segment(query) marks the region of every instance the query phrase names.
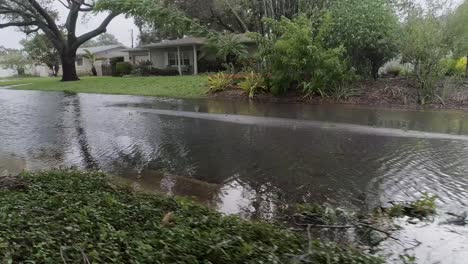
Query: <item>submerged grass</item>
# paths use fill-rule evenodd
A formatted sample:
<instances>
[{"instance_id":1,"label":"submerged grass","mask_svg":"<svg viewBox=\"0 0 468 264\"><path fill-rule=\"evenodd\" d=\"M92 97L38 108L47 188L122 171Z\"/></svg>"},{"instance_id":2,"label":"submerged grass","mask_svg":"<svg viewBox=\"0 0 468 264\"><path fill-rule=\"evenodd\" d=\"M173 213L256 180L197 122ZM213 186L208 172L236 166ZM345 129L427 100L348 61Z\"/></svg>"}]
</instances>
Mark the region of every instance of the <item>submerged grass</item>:
<instances>
[{"instance_id":1,"label":"submerged grass","mask_svg":"<svg viewBox=\"0 0 468 264\"><path fill-rule=\"evenodd\" d=\"M19 90L61 91L71 91L77 93L91 93L114 94L134 95L155 96L175 98L186 98L201 97L205 96L206 88L206 76L162 76L158 77L134 77L130 78L108 77L82 77L80 81L72 82L62 82L57 78L26 78L0 81L0 86L5 86L22 85L12 88Z\"/></svg>"},{"instance_id":2,"label":"submerged grass","mask_svg":"<svg viewBox=\"0 0 468 264\"><path fill-rule=\"evenodd\" d=\"M399 217L406 216L413 217L421 219L427 218L429 216L436 214L436 204L437 196L425 193L422 198L413 202L405 203L394 203L390 208L386 209L386 211L390 217Z\"/></svg>"},{"instance_id":3,"label":"submerged grass","mask_svg":"<svg viewBox=\"0 0 468 264\"><path fill-rule=\"evenodd\" d=\"M315 241L308 241L298 235L264 223L246 221L236 217L224 216L212 210L183 199L175 199L153 194L146 194L110 184L105 175L97 173L87 173L75 171L53 171L34 174L26 173L19 177L24 184L24 188L0 188L0 263L7 263L382 263L379 259L351 249L345 249L332 244L326 244Z\"/></svg>"}]
</instances>

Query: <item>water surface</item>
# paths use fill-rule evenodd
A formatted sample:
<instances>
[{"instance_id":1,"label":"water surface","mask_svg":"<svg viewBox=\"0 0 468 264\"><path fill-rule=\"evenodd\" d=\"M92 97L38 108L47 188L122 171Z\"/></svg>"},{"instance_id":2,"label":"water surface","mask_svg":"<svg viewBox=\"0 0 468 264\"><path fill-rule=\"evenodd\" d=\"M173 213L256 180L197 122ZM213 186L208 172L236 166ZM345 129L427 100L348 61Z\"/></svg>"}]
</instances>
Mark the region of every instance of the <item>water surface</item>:
<instances>
[{"instance_id":1,"label":"water surface","mask_svg":"<svg viewBox=\"0 0 468 264\"><path fill-rule=\"evenodd\" d=\"M270 219L276 216L279 207L302 202L323 202L361 210L370 210L387 202L419 199L425 192L437 194L441 220L446 212L460 213L468 210L468 114L457 111L412 111L392 109L373 109L335 105L321 106L294 104L268 104L226 101L161 99L144 97L83 94L68 96L61 93L2 90L0 96L0 174L16 174L23 170L32 170L74 166L84 169L99 169L126 179L139 188L163 192L172 195L190 196L223 212L237 214L244 217ZM441 226L435 222L428 233L437 234L431 239L417 237L409 232L400 235L406 241L420 239L428 242L410 251L423 263L462 263L468 256L468 235L466 227ZM450 244L444 242L443 232L460 233ZM433 251L440 246L439 255L434 256ZM447 255L454 261L447 262Z\"/></svg>"}]
</instances>

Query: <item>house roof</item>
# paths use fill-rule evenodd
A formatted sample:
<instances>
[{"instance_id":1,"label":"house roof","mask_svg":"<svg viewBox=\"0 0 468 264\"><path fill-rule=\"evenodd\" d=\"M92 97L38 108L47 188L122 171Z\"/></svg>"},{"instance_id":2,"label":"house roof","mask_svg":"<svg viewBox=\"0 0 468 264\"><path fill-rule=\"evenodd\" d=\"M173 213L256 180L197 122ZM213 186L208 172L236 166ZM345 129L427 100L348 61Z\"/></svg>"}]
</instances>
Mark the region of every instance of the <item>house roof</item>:
<instances>
[{"instance_id":1,"label":"house roof","mask_svg":"<svg viewBox=\"0 0 468 264\"><path fill-rule=\"evenodd\" d=\"M95 54L111 50L119 48L123 49L128 48L123 45L109 45L105 46L89 47L79 48L77 51L77 55L82 55L86 54L85 50L89 50L91 53Z\"/></svg>"},{"instance_id":2,"label":"house roof","mask_svg":"<svg viewBox=\"0 0 468 264\"><path fill-rule=\"evenodd\" d=\"M157 43L153 43L139 46L138 48L145 48L172 47L176 46L193 45L198 45L205 44L206 40L205 38L187 37L183 37L185 38L181 38L172 40L164 40Z\"/></svg>"},{"instance_id":3,"label":"house roof","mask_svg":"<svg viewBox=\"0 0 468 264\"><path fill-rule=\"evenodd\" d=\"M165 40L155 43L146 44L132 49L125 49L121 51L146 51L151 48L164 48L171 47L184 46L201 45L206 44L207 40L206 38L192 37L186 37L177 39L169 40ZM239 41L243 43L254 43L254 40L245 34L237 34L236 36Z\"/></svg>"},{"instance_id":4,"label":"house roof","mask_svg":"<svg viewBox=\"0 0 468 264\"><path fill-rule=\"evenodd\" d=\"M149 49L150 48L145 48L138 47L134 48L128 48L120 50L123 52L136 51L134 52L139 51L148 51Z\"/></svg>"}]
</instances>

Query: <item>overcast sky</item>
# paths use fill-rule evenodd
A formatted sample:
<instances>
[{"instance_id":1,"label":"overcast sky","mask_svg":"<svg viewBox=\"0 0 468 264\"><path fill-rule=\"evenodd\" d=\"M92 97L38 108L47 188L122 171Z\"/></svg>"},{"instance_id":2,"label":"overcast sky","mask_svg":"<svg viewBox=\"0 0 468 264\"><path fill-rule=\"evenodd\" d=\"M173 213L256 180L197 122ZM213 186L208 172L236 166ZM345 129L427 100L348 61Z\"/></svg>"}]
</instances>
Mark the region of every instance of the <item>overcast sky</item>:
<instances>
[{"instance_id":1,"label":"overcast sky","mask_svg":"<svg viewBox=\"0 0 468 264\"><path fill-rule=\"evenodd\" d=\"M108 27L107 32L112 34L116 36L121 43L129 47L131 46L131 35L130 30L133 29L135 34L135 40L137 36L138 31L131 18L127 19L122 14L114 19ZM19 41L25 38L25 34L19 31L15 28L7 28L5 29L0 29L0 46L4 46L10 48L21 48ZM89 14L86 20L81 19L77 25L77 30L78 34L85 33L95 28L100 25L101 21L106 17L106 13L102 13L95 16L93 14ZM69 11L59 3L57 1L54 6L59 10L60 16L60 20L62 21L66 20L66 17Z\"/></svg>"}]
</instances>

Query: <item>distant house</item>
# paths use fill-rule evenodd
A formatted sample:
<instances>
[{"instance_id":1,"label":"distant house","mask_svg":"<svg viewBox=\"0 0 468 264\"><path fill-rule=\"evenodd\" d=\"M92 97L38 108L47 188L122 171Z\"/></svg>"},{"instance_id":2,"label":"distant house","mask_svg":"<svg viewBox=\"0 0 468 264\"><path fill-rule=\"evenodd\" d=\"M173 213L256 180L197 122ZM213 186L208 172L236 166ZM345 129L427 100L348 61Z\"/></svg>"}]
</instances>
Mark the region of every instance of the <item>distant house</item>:
<instances>
[{"instance_id":1,"label":"distant house","mask_svg":"<svg viewBox=\"0 0 468 264\"><path fill-rule=\"evenodd\" d=\"M156 43L142 45L136 48L121 50L127 52L126 61L132 64L137 64L142 61L152 61L153 67L161 69L174 69L178 70L180 74L198 74L201 68L207 68L200 63L208 63L216 60L215 54L212 54L204 48L207 42L206 38L186 37L172 40L166 40ZM243 34L240 34L236 36L240 42L246 45L250 55L252 55L256 52L257 47L254 41Z\"/></svg>"},{"instance_id":2,"label":"distant house","mask_svg":"<svg viewBox=\"0 0 468 264\"><path fill-rule=\"evenodd\" d=\"M16 72L10 69L4 69L0 67L0 78L9 77L13 76L17 73Z\"/></svg>"},{"instance_id":3,"label":"distant house","mask_svg":"<svg viewBox=\"0 0 468 264\"><path fill-rule=\"evenodd\" d=\"M89 75L92 69L92 65L90 61L83 56L86 54L85 50L88 50L96 56L98 60L95 64L99 77L103 75L103 66L110 65L110 59L115 58L123 58L124 60L128 60L128 52L122 51L128 48L123 45L110 45L108 46L103 46L83 48L79 48L77 51L76 68L78 75Z\"/></svg>"},{"instance_id":4,"label":"distant house","mask_svg":"<svg viewBox=\"0 0 468 264\"><path fill-rule=\"evenodd\" d=\"M86 54L85 50L89 50L91 53L95 54L98 60L95 64L98 76L107 75L111 75L110 64L110 59L115 58L121 58L124 60L128 60L128 52L121 51L128 48L123 45L108 45L110 46L87 47L78 49L77 52L76 63L75 61L77 74L80 76L84 76L91 75L92 65L90 61L83 56ZM31 71L30 71L32 75L44 77L51 76L52 72L46 65L42 64L33 66ZM60 77L62 74L62 70L61 65L58 74Z\"/></svg>"}]
</instances>

